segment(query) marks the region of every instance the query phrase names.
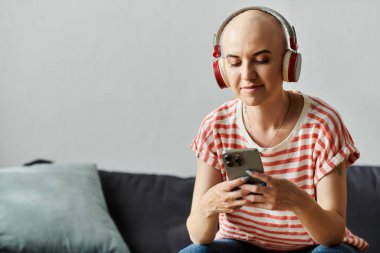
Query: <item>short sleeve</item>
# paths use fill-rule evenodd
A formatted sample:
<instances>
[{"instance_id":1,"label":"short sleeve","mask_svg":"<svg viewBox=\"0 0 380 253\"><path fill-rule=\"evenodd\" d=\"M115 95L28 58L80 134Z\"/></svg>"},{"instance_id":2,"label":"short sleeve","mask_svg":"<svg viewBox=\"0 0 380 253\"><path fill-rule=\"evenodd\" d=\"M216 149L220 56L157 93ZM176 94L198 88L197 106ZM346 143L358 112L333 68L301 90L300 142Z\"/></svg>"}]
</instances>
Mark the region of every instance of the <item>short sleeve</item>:
<instances>
[{"instance_id":1,"label":"short sleeve","mask_svg":"<svg viewBox=\"0 0 380 253\"><path fill-rule=\"evenodd\" d=\"M321 128L317 143L316 145L319 146L318 154L316 161L316 169L314 177L314 183L317 184L323 177L329 173L345 160L347 163L347 167L351 165L359 158L360 154L357 148L355 147L354 142L348 130L342 121L340 116L337 112L336 114L330 115L325 124L322 125Z\"/></svg>"},{"instance_id":2,"label":"short sleeve","mask_svg":"<svg viewBox=\"0 0 380 253\"><path fill-rule=\"evenodd\" d=\"M196 157L200 159L206 163L217 169L220 169L220 166L218 162L218 156L216 151L216 147L214 135L214 128L213 119L212 115L208 115L202 122L200 127L198 133L193 140L191 146L192 150L196 153Z\"/></svg>"}]
</instances>

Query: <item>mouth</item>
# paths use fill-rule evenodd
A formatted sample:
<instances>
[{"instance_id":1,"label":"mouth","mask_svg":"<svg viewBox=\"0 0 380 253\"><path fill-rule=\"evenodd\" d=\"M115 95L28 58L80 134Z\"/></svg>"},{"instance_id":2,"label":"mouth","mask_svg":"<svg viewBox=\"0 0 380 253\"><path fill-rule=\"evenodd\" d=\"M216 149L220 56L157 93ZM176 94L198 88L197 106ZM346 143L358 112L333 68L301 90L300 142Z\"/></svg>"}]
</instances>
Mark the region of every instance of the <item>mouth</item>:
<instances>
[{"instance_id":1,"label":"mouth","mask_svg":"<svg viewBox=\"0 0 380 253\"><path fill-rule=\"evenodd\" d=\"M243 91L248 92L252 93L250 92L254 92L258 90L259 90L265 86L263 85L259 85L255 84L253 85L249 85L241 87L239 88Z\"/></svg>"}]
</instances>

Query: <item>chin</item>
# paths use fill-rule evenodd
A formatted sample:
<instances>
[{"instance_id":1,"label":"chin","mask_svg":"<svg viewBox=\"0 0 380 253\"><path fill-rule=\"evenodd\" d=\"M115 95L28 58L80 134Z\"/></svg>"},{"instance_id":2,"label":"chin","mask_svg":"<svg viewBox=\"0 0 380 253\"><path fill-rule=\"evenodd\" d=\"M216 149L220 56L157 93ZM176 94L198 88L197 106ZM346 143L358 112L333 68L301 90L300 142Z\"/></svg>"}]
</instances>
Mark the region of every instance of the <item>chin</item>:
<instances>
[{"instance_id":1,"label":"chin","mask_svg":"<svg viewBox=\"0 0 380 253\"><path fill-rule=\"evenodd\" d=\"M261 105L263 101L262 100L262 99L255 98L250 96L249 97L247 96L239 96L238 98L245 104L249 106L254 106Z\"/></svg>"}]
</instances>

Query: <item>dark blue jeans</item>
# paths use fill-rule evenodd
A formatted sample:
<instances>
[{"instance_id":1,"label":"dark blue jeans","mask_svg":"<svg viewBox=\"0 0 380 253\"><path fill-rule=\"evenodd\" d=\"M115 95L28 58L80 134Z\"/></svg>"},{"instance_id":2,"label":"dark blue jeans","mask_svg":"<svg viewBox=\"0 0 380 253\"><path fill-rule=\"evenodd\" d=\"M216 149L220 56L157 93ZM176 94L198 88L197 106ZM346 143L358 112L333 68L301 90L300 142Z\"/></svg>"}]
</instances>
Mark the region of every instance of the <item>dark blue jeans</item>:
<instances>
[{"instance_id":1,"label":"dark blue jeans","mask_svg":"<svg viewBox=\"0 0 380 253\"><path fill-rule=\"evenodd\" d=\"M217 240L210 244L206 244L200 245L193 244L179 251L179 253L261 253L272 252L258 247L248 243L236 240L230 239L220 239L222 240ZM292 251L299 253L356 253L361 252L356 248L346 244L342 244L332 247L327 247L320 245L312 246L302 250L296 251Z\"/></svg>"}]
</instances>

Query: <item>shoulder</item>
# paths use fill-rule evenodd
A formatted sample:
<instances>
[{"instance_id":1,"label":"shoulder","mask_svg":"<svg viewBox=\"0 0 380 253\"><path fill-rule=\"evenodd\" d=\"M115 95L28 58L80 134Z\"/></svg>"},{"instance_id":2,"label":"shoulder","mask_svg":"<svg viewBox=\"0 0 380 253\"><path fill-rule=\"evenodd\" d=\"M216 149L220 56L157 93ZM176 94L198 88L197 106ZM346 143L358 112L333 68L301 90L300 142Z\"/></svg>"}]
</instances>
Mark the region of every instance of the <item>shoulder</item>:
<instances>
[{"instance_id":1,"label":"shoulder","mask_svg":"<svg viewBox=\"0 0 380 253\"><path fill-rule=\"evenodd\" d=\"M347 166L351 165L359 158L360 154L357 148L355 147L354 142L338 111L326 102L319 98L308 96L308 98L310 105L310 109L308 113L308 121L309 127L316 135L315 144L314 148L316 157L316 170L314 181L316 185L321 178L326 175L344 161L347 161Z\"/></svg>"},{"instance_id":2,"label":"shoulder","mask_svg":"<svg viewBox=\"0 0 380 253\"><path fill-rule=\"evenodd\" d=\"M198 158L212 166L216 168L219 168L218 158L217 153L221 151L220 140L220 136L228 132L234 131L237 127L236 126L236 109L238 104L240 100L236 99L232 99L224 103L206 115L202 122L197 135L195 137L192 143L192 148L196 153Z\"/></svg>"},{"instance_id":3,"label":"shoulder","mask_svg":"<svg viewBox=\"0 0 380 253\"><path fill-rule=\"evenodd\" d=\"M224 103L216 108L206 115L202 121L201 127L208 127L213 126L213 127L218 124L231 124L234 122L236 111L237 106L239 102L239 99L235 98Z\"/></svg>"},{"instance_id":4,"label":"shoulder","mask_svg":"<svg viewBox=\"0 0 380 253\"><path fill-rule=\"evenodd\" d=\"M337 110L329 104L323 100L319 98L311 96L307 96L310 104L310 110L308 114L309 121L321 127L325 130L329 132L336 132L334 133L340 132L344 124L341 116Z\"/></svg>"}]
</instances>

